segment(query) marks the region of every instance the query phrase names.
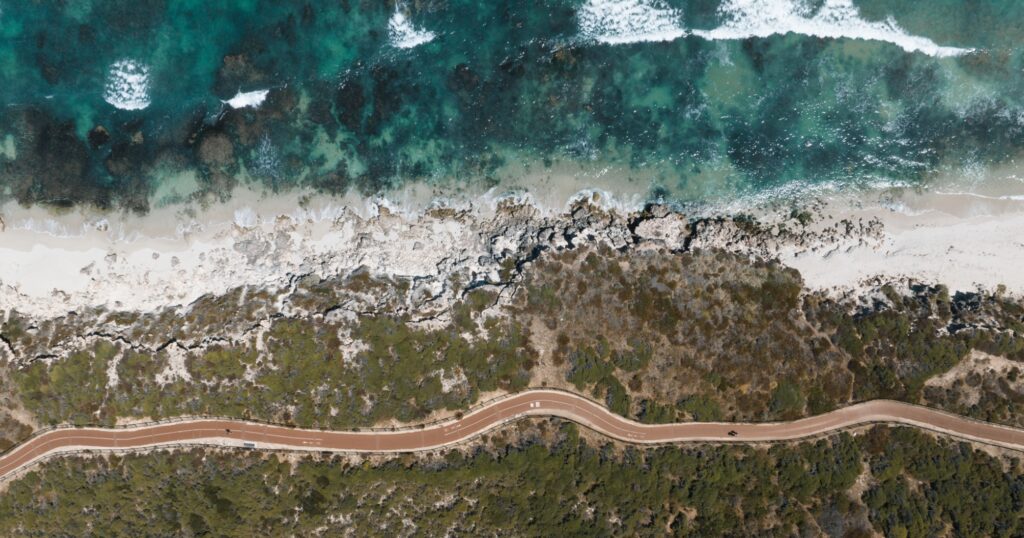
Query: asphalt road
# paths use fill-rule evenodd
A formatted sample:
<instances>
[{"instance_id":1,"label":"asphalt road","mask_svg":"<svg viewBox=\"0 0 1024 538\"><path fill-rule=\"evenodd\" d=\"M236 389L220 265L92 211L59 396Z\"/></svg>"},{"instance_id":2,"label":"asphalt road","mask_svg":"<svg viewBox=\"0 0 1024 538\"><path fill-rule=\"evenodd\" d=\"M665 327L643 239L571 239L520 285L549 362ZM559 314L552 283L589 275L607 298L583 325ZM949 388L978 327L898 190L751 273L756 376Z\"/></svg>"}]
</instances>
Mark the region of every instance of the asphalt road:
<instances>
[{"instance_id":1,"label":"asphalt road","mask_svg":"<svg viewBox=\"0 0 1024 538\"><path fill-rule=\"evenodd\" d=\"M145 426L120 428L69 428L52 430L33 437L0 457L0 480L50 454L85 449L97 450L138 448L182 443L239 446L251 443L254 448L377 453L405 452L437 448L458 443L522 416L555 416L574 421L610 437L631 443L650 444L708 441L749 442L794 440L868 423L898 423L932 430L961 438L1024 451L1024 430L982 422L927 408L893 401L879 400L858 404L824 414L789 422L763 423L709 423L703 422L645 425L621 417L587 399L564 392L543 389L523 392L488 404L458 419L426 427L393 431L319 431L231 420L199 419Z\"/></svg>"}]
</instances>

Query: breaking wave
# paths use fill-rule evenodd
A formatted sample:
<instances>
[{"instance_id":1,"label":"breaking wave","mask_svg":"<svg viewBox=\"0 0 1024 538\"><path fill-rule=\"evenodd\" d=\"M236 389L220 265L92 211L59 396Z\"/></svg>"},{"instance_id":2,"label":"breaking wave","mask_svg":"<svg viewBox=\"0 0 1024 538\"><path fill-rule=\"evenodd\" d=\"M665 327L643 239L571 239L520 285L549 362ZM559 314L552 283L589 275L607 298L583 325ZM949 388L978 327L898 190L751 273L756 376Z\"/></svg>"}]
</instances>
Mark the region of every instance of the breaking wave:
<instances>
[{"instance_id":1,"label":"breaking wave","mask_svg":"<svg viewBox=\"0 0 1024 538\"><path fill-rule=\"evenodd\" d=\"M707 39L718 40L733 40L792 33L823 38L843 38L881 41L894 44L909 52L918 52L937 57L948 57L966 54L974 50L939 45L927 38L908 34L891 18L881 22L863 20L851 0L825 0L823 5L815 10L798 0L725 0L719 8L719 15L727 21L717 28L710 30L695 30L693 34Z\"/></svg>"},{"instance_id":2,"label":"breaking wave","mask_svg":"<svg viewBox=\"0 0 1024 538\"><path fill-rule=\"evenodd\" d=\"M581 38L608 44L619 44L649 41L670 41L691 34L710 40L735 40L791 33L829 39L843 38L879 41L894 44L908 52L919 52L936 57L950 57L970 53L974 49L942 46L927 38L909 34L890 17L884 21L870 21L863 19L851 0L827 0L819 7L815 8L800 0L724 0L718 9L718 14L724 21L719 27L708 30L688 30L684 27L681 12L664 4L659 0L589 0L580 7L577 16Z\"/></svg>"},{"instance_id":3,"label":"breaking wave","mask_svg":"<svg viewBox=\"0 0 1024 538\"><path fill-rule=\"evenodd\" d=\"M149 67L131 60L126 59L115 62L110 67L104 93L104 100L116 108L124 110L141 110L149 106L150 102L149 91L150 84Z\"/></svg>"},{"instance_id":4,"label":"breaking wave","mask_svg":"<svg viewBox=\"0 0 1024 538\"><path fill-rule=\"evenodd\" d=\"M236 109L248 107L257 108L263 103L269 93L269 90L255 90L257 91L243 92L239 91L235 96L228 100L223 102L231 107Z\"/></svg>"},{"instance_id":5,"label":"breaking wave","mask_svg":"<svg viewBox=\"0 0 1024 538\"><path fill-rule=\"evenodd\" d=\"M389 20L388 29L389 43L394 47L402 49L410 49L429 42L436 38L436 33L424 29L416 28L398 8Z\"/></svg>"},{"instance_id":6,"label":"breaking wave","mask_svg":"<svg viewBox=\"0 0 1024 538\"><path fill-rule=\"evenodd\" d=\"M682 25L682 12L664 5L660 0L588 0L577 13L580 35L584 38L608 44L619 44L652 41L672 41L687 34Z\"/></svg>"}]
</instances>

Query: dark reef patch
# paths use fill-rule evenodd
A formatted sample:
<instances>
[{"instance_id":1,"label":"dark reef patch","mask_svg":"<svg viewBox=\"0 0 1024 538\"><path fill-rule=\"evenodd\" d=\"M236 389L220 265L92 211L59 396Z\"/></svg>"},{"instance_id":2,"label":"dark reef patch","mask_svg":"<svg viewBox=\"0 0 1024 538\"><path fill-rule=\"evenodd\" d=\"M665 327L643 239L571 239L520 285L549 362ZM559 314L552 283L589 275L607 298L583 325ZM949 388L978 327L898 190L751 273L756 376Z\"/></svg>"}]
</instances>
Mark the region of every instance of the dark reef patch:
<instances>
[{"instance_id":1,"label":"dark reef patch","mask_svg":"<svg viewBox=\"0 0 1024 538\"><path fill-rule=\"evenodd\" d=\"M1022 81L1019 32L1005 23L1024 16L1024 6L948 6L947 11L988 24L986 35L971 36L913 7L893 14L876 5L858 6L883 20L887 15L927 37L985 49L962 57L939 59L880 42L824 39L793 34L738 41L710 41L694 36L663 42L604 45L580 38L576 2L427 2L401 8L413 26L437 34L433 41L408 50L390 45L387 24L396 7L391 3L286 4L263 1L194 4L147 1L132 4L15 3L3 10L8 37L0 46L7 81L0 136L14 136L16 152L0 190L23 204L80 204L145 211L144 197L165 181L158 156L175 154L176 172L195 171L210 192L248 179L278 190L304 185L333 192L353 187L370 194L410 181L499 182L512 164L627 169L668 199L683 200L770 188L793 181L853 185L876 180L920 184L933 176L1012 163L1024 144L1016 91ZM145 69L146 109L121 111L103 99L111 87L110 66L126 60ZM722 23L713 4L669 1L682 12L686 28L710 28ZM233 109L222 103L239 92L271 90L259 108ZM225 137L205 144L205 129L215 129ZM31 108L34 120L18 119Z\"/></svg>"}]
</instances>

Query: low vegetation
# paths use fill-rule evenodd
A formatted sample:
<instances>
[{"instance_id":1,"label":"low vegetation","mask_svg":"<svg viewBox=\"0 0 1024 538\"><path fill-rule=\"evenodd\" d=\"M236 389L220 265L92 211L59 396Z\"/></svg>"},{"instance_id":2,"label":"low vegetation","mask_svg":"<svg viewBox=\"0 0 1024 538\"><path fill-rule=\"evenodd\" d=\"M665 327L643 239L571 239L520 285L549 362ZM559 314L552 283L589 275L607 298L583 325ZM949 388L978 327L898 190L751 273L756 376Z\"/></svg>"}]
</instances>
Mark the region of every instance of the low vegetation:
<instances>
[{"instance_id":1,"label":"low vegetation","mask_svg":"<svg viewBox=\"0 0 1024 538\"><path fill-rule=\"evenodd\" d=\"M527 387L534 354L528 343L528 333L513 323L491 320L479 337L469 339L454 329L423 330L387 316L361 319L354 327L286 318L275 320L259 340L263 355L255 351L256 341L246 346L210 345L197 354L170 348L151 354L119 349L105 341L58 361L37 361L12 373L24 403L45 423L113 423L118 417L162 417L202 414L264 419L310 427L347 428L377 424L387 420L417 421L440 409L461 409L478 400L480 393L497 390L514 391ZM359 349L343 350L337 332L351 329L352 337L367 344ZM170 368L175 359L180 361L180 370ZM107 376L112 364L117 378Z\"/></svg>"},{"instance_id":2,"label":"low vegetation","mask_svg":"<svg viewBox=\"0 0 1024 538\"><path fill-rule=\"evenodd\" d=\"M337 429L415 422L468 407L485 395L544 385L587 393L617 413L645 422L791 419L874 398L902 399L992 421L1024 425L1024 338L1024 307L1000 294L950 294L942 286L880 287L872 295L842 301L805 290L796 270L718 252L619 251L597 248L546 252L522 266L510 262L501 277L508 286L452 281L462 300L439 310L404 280L377 278L362 272L335 279L302 278L289 292L241 289L201 300L187 309L151 313L85 312L50 320L28 320L11 311L0 316L0 449L24 439L36 424L114 424L120 420L188 415L223 415ZM14 482L0 499L0 535L119 535L143 528L156 535L289 535L377 534L588 535L818 535L847 536L1020 535L1024 487L1020 463L904 428L876 428L785 447L706 446L644 450L580 440L575 427L563 423L552 435L534 438L497 433L473 450L423 457L401 456L382 463L325 457L291 461L254 453L194 451L146 455L56 459Z\"/></svg>"},{"instance_id":3,"label":"low vegetation","mask_svg":"<svg viewBox=\"0 0 1024 538\"><path fill-rule=\"evenodd\" d=\"M186 414L226 415L317 427L346 428L422 420L438 411L465 409L486 393L546 385L588 393L616 412L644 422L695 420L784 420L819 413L870 398L890 398L931 405L989 420L1021 425L1024 383L1008 379L1012 370L972 375L938 386L928 383L963 361L967 354L983 352L1012 363L1024 359L1024 308L999 294L950 296L943 286L883 287L853 303L805 291L798 272L770 262L752 261L722 252L675 253L650 249L627 253L601 248L581 248L546 253L520 268L509 264L510 287L478 286L445 311L417 308L408 281L374 277L362 271L336 279L303 278L285 298L291 315L276 314L281 298L275 291L239 289L218 297L206 297L185 310L145 314L85 313L34 323L10 312L0 327L0 336L21 355L6 366L8 399L33 415L38 423L112 424L119 419L158 418ZM24 428L5 428L7 444L25 435Z\"/></svg>"},{"instance_id":4,"label":"low vegetation","mask_svg":"<svg viewBox=\"0 0 1024 538\"><path fill-rule=\"evenodd\" d=\"M374 464L346 459L302 457L291 461L255 452L158 452L147 455L61 458L47 463L13 483L0 499L0 532L4 535L133 535L141 529L152 535L202 536L337 535L581 535L727 535L790 536L794 535L869 536L875 531L888 536L1013 536L1022 533L1024 475L1017 460L996 458L962 443L938 440L912 429L876 427L861 435L842 434L829 439L768 448L737 445L637 449L606 444L600 447L580 438L574 425L555 426L555 432L544 441L524 439L492 450L454 451L422 458L396 457Z\"/></svg>"},{"instance_id":5,"label":"low vegetation","mask_svg":"<svg viewBox=\"0 0 1024 538\"><path fill-rule=\"evenodd\" d=\"M804 289L798 272L775 263L752 261L722 252L670 253L659 250L625 253L604 249L567 251L546 256L525 272L522 292L512 306L513 318L531 330L541 354L540 363L563 373L565 387L588 391L621 414L645 421L712 420L785 420L824 412L858 401L883 397L943 407L984 419L1022 425L1024 394L1017 385L995 377L986 383L997 388L969 406L956 396L965 392L955 384L945 392L924 389L927 381L951 369L973 351L990 353L1014 361L1024 360L1022 305L1001 295L959 294L952 298L943 286L882 287L858 302L840 301Z\"/></svg>"}]
</instances>

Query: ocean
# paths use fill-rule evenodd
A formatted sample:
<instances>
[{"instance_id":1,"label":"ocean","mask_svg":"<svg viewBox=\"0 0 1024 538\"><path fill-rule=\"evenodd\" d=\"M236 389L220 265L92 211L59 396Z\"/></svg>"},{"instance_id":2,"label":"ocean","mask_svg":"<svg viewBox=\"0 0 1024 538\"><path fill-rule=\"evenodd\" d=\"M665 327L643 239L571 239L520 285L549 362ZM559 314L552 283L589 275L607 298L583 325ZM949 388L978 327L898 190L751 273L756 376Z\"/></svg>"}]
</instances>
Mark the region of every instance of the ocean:
<instances>
[{"instance_id":1,"label":"ocean","mask_svg":"<svg viewBox=\"0 0 1024 538\"><path fill-rule=\"evenodd\" d=\"M0 1L0 165L0 201L61 207L85 206L145 213L154 207L225 198L239 185L279 192L299 190L376 196L421 183L438 195L531 187L523 178L546 177L583 184L600 175L604 190L684 203L731 199L774 192L802 193L894 185L926 189L940 179L971 183L1015 178L1015 160L1024 146L1023 3L1007 0L857 0L565 0L483 2L462 0L289 2L252 0L22 1Z\"/></svg>"}]
</instances>

